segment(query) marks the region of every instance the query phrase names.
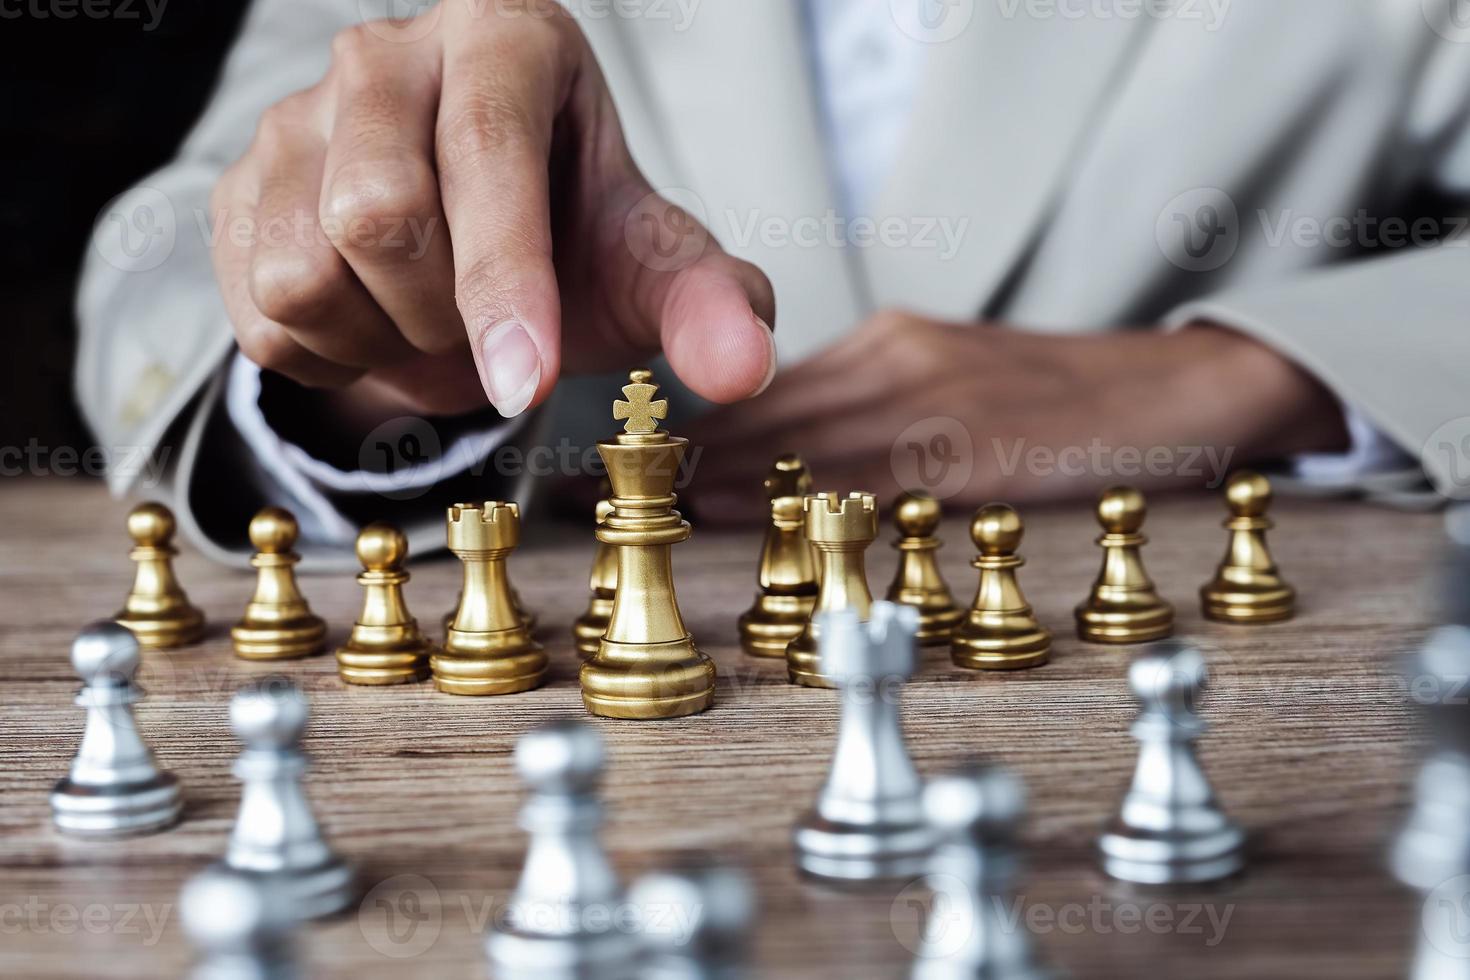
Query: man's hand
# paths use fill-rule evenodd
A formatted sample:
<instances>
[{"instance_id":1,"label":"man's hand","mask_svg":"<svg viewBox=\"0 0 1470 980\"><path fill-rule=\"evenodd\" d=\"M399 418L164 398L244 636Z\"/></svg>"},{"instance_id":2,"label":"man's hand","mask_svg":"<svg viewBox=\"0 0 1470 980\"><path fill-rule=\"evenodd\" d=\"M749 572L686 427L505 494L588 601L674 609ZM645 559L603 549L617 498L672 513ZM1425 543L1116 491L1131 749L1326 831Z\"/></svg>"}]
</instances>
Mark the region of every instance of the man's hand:
<instances>
[{"instance_id":1,"label":"man's hand","mask_svg":"<svg viewBox=\"0 0 1470 980\"><path fill-rule=\"evenodd\" d=\"M265 111L250 150L220 178L211 203L219 235L213 259L240 347L253 361L311 387L351 387L352 396L423 413L452 414L483 406L485 395L508 418L545 399L562 370L607 370L661 350L690 389L719 403L760 392L775 371L773 290L759 269L725 255L696 221L655 194L632 161L600 71L576 23L552 0L492 0L479 4L445 3L404 24L374 21L338 35L327 77Z\"/></svg>"},{"instance_id":2,"label":"man's hand","mask_svg":"<svg viewBox=\"0 0 1470 980\"><path fill-rule=\"evenodd\" d=\"M1075 336L1044 335L971 324L947 324L889 311L875 317L839 344L777 376L769 390L749 403L715 410L691 434L699 453L690 494L702 520L763 518L759 484L766 461L785 451L799 452L810 465L818 490L871 490L887 501L913 479L902 469L927 469L951 505L969 508L994 500L1024 501L1086 496L1118 482L1149 488L1201 485L1226 475L1212 470L1269 456L1345 447L1346 438L1340 409L1332 395L1306 373L1268 348L1234 331L1201 325L1171 333L1141 332ZM915 460L907 451L917 445L921 455L937 445L933 459Z\"/></svg>"}]
</instances>

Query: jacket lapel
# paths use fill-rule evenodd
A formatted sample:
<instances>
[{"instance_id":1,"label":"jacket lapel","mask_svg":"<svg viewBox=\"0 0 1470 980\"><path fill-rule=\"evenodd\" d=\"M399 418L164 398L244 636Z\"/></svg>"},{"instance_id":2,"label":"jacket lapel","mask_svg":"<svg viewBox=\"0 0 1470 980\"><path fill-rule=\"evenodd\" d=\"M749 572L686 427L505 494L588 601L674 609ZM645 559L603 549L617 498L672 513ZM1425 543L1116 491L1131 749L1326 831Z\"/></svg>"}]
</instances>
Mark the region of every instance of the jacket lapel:
<instances>
[{"instance_id":1,"label":"jacket lapel","mask_svg":"<svg viewBox=\"0 0 1470 980\"><path fill-rule=\"evenodd\" d=\"M910 135L874 208L877 219L907 224L904 235L883 237L863 254L866 275L878 306L902 306L946 318L966 319L978 316L1024 257L1048 211L1065 170L1103 111L1101 103L1127 65L1126 53L1146 35L1145 18L1081 18L1028 16L1025 0L976 2L971 24L954 39L935 44L910 123Z\"/></svg>"}]
</instances>

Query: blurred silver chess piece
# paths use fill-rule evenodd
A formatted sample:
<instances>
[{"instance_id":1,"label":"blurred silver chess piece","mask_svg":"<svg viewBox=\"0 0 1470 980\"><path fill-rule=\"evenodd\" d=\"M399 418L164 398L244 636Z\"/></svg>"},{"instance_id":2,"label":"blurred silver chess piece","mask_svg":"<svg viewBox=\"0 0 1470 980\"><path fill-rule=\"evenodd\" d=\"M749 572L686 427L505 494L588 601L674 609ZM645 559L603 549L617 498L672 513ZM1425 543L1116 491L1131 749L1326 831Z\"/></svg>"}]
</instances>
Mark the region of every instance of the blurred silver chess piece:
<instances>
[{"instance_id":1,"label":"blurred silver chess piece","mask_svg":"<svg viewBox=\"0 0 1470 980\"><path fill-rule=\"evenodd\" d=\"M882 601L873 604L868 623L859 622L855 610L841 610L823 614L819 637L820 671L839 687L841 699L837 743L829 772L814 809L801 818L793 832L798 866L804 873L835 881L862 882L922 874L934 838L921 810L922 782L905 746L899 704L900 688L915 670L915 638L920 617L913 607Z\"/></svg>"},{"instance_id":2,"label":"blurred silver chess piece","mask_svg":"<svg viewBox=\"0 0 1470 980\"><path fill-rule=\"evenodd\" d=\"M1115 879L1150 885L1202 882L1226 878L1243 868L1245 836L1240 828L1220 809L1192 744L1207 728L1195 710L1209 678L1201 651L1180 640L1165 640L1145 647L1129 666L1128 683L1141 709L1130 731L1139 744L1140 752L1132 783L1114 822L1099 841L1104 870Z\"/></svg>"},{"instance_id":3,"label":"blurred silver chess piece","mask_svg":"<svg viewBox=\"0 0 1470 980\"><path fill-rule=\"evenodd\" d=\"M272 879L242 874L215 865L186 882L179 896L179 912L183 928L198 954L189 980L297 980L299 975L292 929L295 923L287 902L282 902Z\"/></svg>"},{"instance_id":4,"label":"blurred silver chess piece","mask_svg":"<svg viewBox=\"0 0 1470 980\"><path fill-rule=\"evenodd\" d=\"M505 916L500 917L486 945L494 976L502 980L555 980L561 978L624 980L635 975L636 938L618 927L618 914L626 895L605 855L598 836L604 813L597 791L605 764L605 747L598 731L579 721L564 721L543 726L524 735L515 746L515 764L531 795L520 812L520 826L530 835L525 863Z\"/></svg>"},{"instance_id":5,"label":"blurred silver chess piece","mask_svg":"<svg viewBox=\"0 0 1470 980\"><path fill-rule=\"evenodd\" d=\"M628 898L639 917L642 946L640 980L739 980L747 975L751 937L756 911L754 890L745 872L710 855L684 855L669 868L649 872L635 881Z\"/></svg>"},{"instance_id":6,"label":"blurred silver chess piece","mask_svg":"<svg viewBox=\"0 0 1470 980\"><path fill-rule=\"evenodd\" d=\"M1447 624L1435 630L1408 664L1407 690L1424 713L1432 743L1415 782L1410 813L1390 849L1390 863L1396 878L1425 896L1412 976L1416 980L1465 980L1470 977L1470 538L1457 540L1446 576Z\"/></svg>"},{"instance_id":7,"label":"blurred silver chess piece","mask_svg":"<svg viewBox=\"0 0 1470 980\"><path fill-rule=\"evenodd\" d=\"M1003 769L981 764L975 764L930 782L923 792L923 809L938 838L926 880L933 894L930 916L925 925L911 973L913 980L1045 980L1056 975L1036 964L1023 917L1007 916L1017 865L1015 838L1024 809L1024 787L1018 779Z\"/></svg>"},{"instance_id":8,"label":"blurred silver chess piece","mask_svg":"<svg viewBox=\"0 0 1470 980\"><path fill-rule=\"evenodd\" d=\"M71 647L71 663L84 683L74 702L87 711L83 738L68 775L56 784L50 796L54 825L64 833L87 837L115 837L155 832L176 823L183 807L177 777L159 769L137 730L132 706L143 698L143 692L134 682L140 663L140 645L132 632L114 622L101 621L83 628Z\"/></svg>"},{"instance_id":9,"label":"blurred silver chess piece","mask_svg":"<svg viewBox=\"0 0 1470 980\"><path fill-rule=\"evenodd\" d=\"M241 804L222 865L235 871L269 877L298 920L329 916L345 909L357 898L353 870L336 855L325 840L301 785L308 762L299 745L310 713L306 696L288 679L274 675L248 684L238 691L230 703L230 724L244 747L232 770L241 783Z\"/></svg>"}]
</instances>

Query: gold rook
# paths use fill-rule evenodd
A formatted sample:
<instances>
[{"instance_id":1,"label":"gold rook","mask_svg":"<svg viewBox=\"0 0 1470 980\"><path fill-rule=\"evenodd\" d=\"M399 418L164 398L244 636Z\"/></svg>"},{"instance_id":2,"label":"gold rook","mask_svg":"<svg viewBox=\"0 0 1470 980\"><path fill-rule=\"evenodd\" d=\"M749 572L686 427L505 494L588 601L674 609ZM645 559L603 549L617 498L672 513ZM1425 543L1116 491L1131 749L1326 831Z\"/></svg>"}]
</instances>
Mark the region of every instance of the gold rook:
<instances>
[{"instance_id":1,"label":"gold rook","mask_svg":"<svg viewBox=\"0 0 1470 980\"><path fill-rule=\"evenodd\" d=\"M515 603L509 582L506 559L519 543L519 505L492 501L482 504L455 504L446 511L446 538L449 549L461 560L464 569L461 596L442 649L433 655L430 662L436 688L450 694L479 696L513 694L541 685L548 665L544 650L533 639Z\"/></svg>"},{"instance_id":2,"label":"gold rook","mask_svg":"<svg viewBox=\"0 0 1470 980\"><path fill-rule=\"evenodd\" d=\"M806 686L832 688L837 684L819 670L818 649L819 625L816 621L819 613L848 609L856 610L860 622L868 621L872 601L865 570L864 553L878 534L878 511L875 495L864 492L854 492L845 498L829 492L804 497L806 538L817 551L821 569L819 590L813 613L802 632L789 645L786 652L789 681Z\"/></svg>"}]
</instances>

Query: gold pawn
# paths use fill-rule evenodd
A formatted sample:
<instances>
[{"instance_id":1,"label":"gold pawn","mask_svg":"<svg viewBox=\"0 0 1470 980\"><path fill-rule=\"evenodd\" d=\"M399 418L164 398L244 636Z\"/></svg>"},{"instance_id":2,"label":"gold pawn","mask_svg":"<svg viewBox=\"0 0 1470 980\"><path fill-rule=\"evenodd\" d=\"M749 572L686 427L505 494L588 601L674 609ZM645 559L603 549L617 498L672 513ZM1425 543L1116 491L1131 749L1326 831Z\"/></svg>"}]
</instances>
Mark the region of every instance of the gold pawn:
<instances>
[{"instance_id":1,"label":"gold pawn","mask_svg":"<svg viewBox=\"0 0 1470 980\"><path fill-rule=\"evenodd\" d=\"M597 446L613 488L613 510L596 530L597 540L617 548L617 588L609 623L596 653L581 666L580 681L584 703L592 714L608 717L642 719L671 718L702 712L713 704L716 673L714 663L696 647L683 621L676 598L671 561L671 547L689 538L690 526L673 507L677 500L672 488L689 441L659 429L656 421L667 417L668 401L654 398L658 388L647 369L630 372L630 383L622 388L626 400L614 401L613 418L625 421L624 431Z\"/></svg>"},{"instance_id":2,"label":"gold pawn","mask_svg":"<svg viewBox=\"0 0 1470 980\"><path fill-rule=\"evenodd\" d=\"M1240 472L1231 477L1226 488L1226 503L1231 515L1223 526L1230 531L1229 546L1213 579L1200 589L1204 615L1211 620L1236 623L1262 623L1286 620L1294 615L1296 592L1281 576L1268 548L1265 534L1274 524L1265 516L1272 500L1272 487L1265 477L1252 472Z\"/></svg>"},{"instance_id":3,"label":"gold pawn","mask_svg":"<svg viewBox=\"0 0 1470 980\"><path fill-rule=\"evenodd\" d=\"M878 511L875 495L857 491L844 498L829 492L806 496L803 501L807 539L817 551L822 569L818 594L813 613L800 635L791 641L786 652L789 681L806 686L832 688L836 684L819 670L818 650L820 630L817 614L844 609L856 610L860 622L869 619L872 601L865 570L864 552L878 534Z\"/></svg>"},{"instance_id":4,"label":"gold pawn","mask_svg":"<svg viewBox=\"0 0 1470 980\"><path fill-rule=\"evenodd\" d=\"M340 676L346 683L364 685L384 685L422 681L429 676L429 656L433 648L408 610L403 595L403 586L411 577L402 567L408 552L407 540L400 530L386 523L374 523L364 528L357 537L356 552L365 570L356 579L364 589L364 605L345 645L336 651Z\"/></svg>"},{"instance_id":5,"label":"gold pawn","mask_svg":"<svg viewBox=\"0 0 1470 980\"><path fill-rule=\"evenodd\" d=\"M1049 661L1051 634L1039 623L1018 582L1018 570L1025 562L1017 553L1025 528L1017 512L1007 504L993 503L980 508L973 517L969 533L978 553L972 564L979 572L979 582L973 603L963 621L954 630L950 659L958 666L971 669L1004 670L1037 667Z\"/></svg>"},{"instance_id":6,"label":"gold pawn","mask_svg":"<svg viewBox=\"0 0 1470 980\"><path fill-rule=\"evenodd\" d=\"M942 515L942 508L938 501L926 494L904 493L894 502L893 521L900 535L892 544L899 552L898 568L886 595L887 600L915 607L920 613L919 629L916 638L921 644L930 645L947 642L964 613L955 600L939 569L935 554L942 544L936 534Z\"/></svg>"},{"instance_id":7,"label":"gold pawn","mask_svg":"<svg viewBox=\"0 0 1470 980\"><path fill-rule=\"evenodd\" d=\"M446 510L446 534L448 547L463 563L463 582L457 614L449 629L442 649L431 656L430 664L436 688L447 693L478 696L512 694L532 689L543 683L548 660L541 646L535 642L513 602L505 561L519 543L519 505L493 501L482 504L456 504Z\"/></svg>"},{"instance_id":8,"label":"gold pawn","mask_svg":"<svg viewBox=\"0 0 1470 980\"><path fill-rule=\"evenodd\" d=\"M1141 550L1148 540L1140 531L1146 515L1146 503L1143 494L1132 487L1114 487L1103 492L1097 506L1097 518L1105 532L1095 541L1104 551L1101 569L1088 598L1075 611L1079 637L1088 642L1128 644L1149 642L1169 636L1173 630L1174 611L1171 605L1159 596L1143 565Z\"/></svg>"},{"instance_id":9,"label":"gold pawn","mask_svg":"<svg viewBox=\"0 0 1470 980\"><path fill-rule=\"evenodd\" d=\"M127 531L135 544L128 557L136 564L134 581L121 610L113 617L116 622L132 631L143 649L163 649L180 647L196 642L204 635L204 614L191 603L174 574L171 558L178 553L171 543L176 531L176 521L171 511L162 504L149 502L135 506L127 517Z\"/></svg>"},{"instance_id":10,"label":"gold pawn","mask_svg":"<svg viewBox=\"0 0 1470 980\"><path fill-rule=\"evenodd\" d=\"M802 460L794 454L786 454L776 460L764 482L764 490L772 510L763 542L758 569L758 591L753 606L739 617L737 624L742 646L748 655L782 659L790 642L800 634L812 614L818 590L813 552L804 535L803 497L811 491L811 478Z\"/></svg>"},{"instance_id":11,"label":"gold pawn","mask_svg":"<svg viewBox=\"0 0 1470 980\"><path fill-rule=\"evenodd\" d=\"M587 609L575 622L573 628L576 649L583 661L595 654L609 623L616 593L617 579L617 556L615 548L600 541L596 545L589 582L590 596ZM594 522L599 526L613 511L611 500L604 499L597 502Z\"/></svg>"},{"instance_id":12,"label":"gold pawn","mask_svg":"<svg viewBox=\"0 0 1470 980\"><path fill-rule=\"evenodd\" d=\"M278 660L309 656L323 651L326 631L325 620L313 614L299 589L294 570L301 557L292 550L299 536L299 525L291 512L276 507L267 507L256 514L249 524L249 537L257 552L250 563L258 571L255 592L240 621L230 630L236 656L250 660Z\"/></svg>"}]
</instances>

